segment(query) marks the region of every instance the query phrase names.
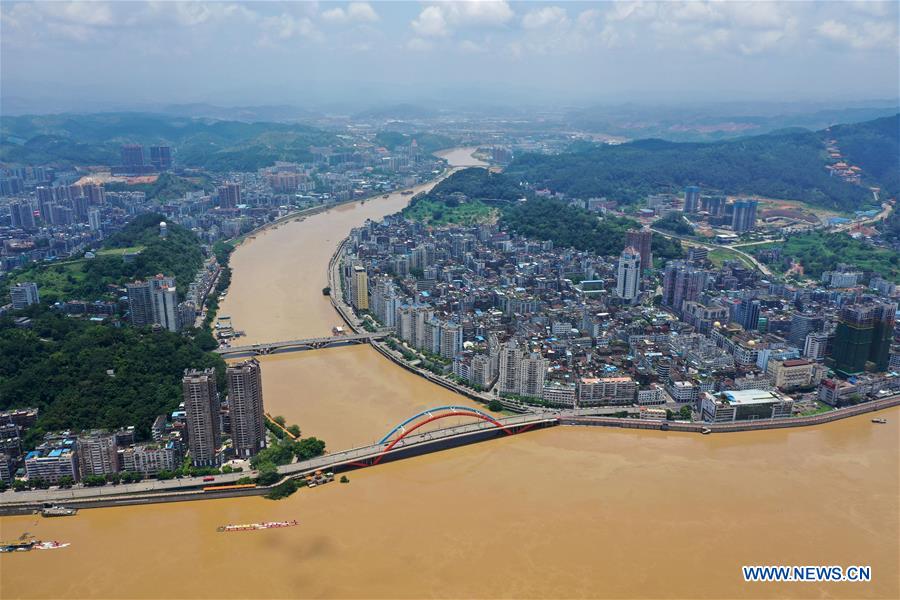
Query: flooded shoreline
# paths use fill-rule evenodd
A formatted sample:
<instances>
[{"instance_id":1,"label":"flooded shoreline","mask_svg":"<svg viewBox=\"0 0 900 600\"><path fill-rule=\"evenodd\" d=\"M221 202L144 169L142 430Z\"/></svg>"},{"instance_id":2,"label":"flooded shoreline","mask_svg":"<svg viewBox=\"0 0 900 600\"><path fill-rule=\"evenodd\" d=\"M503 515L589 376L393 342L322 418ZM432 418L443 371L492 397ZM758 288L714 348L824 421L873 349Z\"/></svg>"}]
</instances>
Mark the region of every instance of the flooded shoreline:
<instances>
[{"instance_id":1,"label":"flooded shoreline","mask_svg":"<svg viewBox=\"0 0 900 600\"><path fill-rule=\"evenodd\" d=\"M900 528L900 408L882 411L889 424L875 426L865 414L819 427L713 436L561 426L352 472L349 483L304 490L278 503L257 497L81 511L71 518L3 517L0 526L4 541L26 533L73 543L69 549L0 557L0 598L285 598L308 597L357 598L485 597L711 598L776 597L897 598ZM398 422L425 407L460 402L465 399L400 368L365 345L265 357L262 361L265 409L300 425L304 435L322 437L332 451L373 441ZM229 314L250 343L326 334L340 321L322 290L331 253L350 228L400 209L410 197L392 196L338 207L258 234L234 251L232 287L219 314ZM744 584L739 568L745 564L873 565L873 582L866 584ZM229 535L215 531L224 524L296 520L298 527Z\"/></svg>"}]
</instances>

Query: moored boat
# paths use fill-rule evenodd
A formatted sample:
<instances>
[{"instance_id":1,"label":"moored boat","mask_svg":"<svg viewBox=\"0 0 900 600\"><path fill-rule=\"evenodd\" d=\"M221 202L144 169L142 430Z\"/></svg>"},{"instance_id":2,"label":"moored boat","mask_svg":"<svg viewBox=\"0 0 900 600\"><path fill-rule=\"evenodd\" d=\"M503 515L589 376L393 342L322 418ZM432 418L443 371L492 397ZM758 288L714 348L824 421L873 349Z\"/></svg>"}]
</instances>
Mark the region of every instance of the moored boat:
<instances>
[{"instance_id":1,"label":"moored boat","mask_svg":"<svg viewBox=\"0 0 900 600\"><path fill-rule=\"evenodd\" d=\"M41 516L45 517L49 517L72 516L77 514L77 509L53 505L55 506L45 506L41 511Z\"/></svg>"},{"instance_id":2,"label":"moored boat","mask_svg":"<svg viewBox=\"0 0 900 600\"><path fill-rule=\"evenodd\" d=\"M874 418L870 420L873 422L872 423L882 424L886 424L887 423L887 419L883 418Z\"/></svg>"}]
</instances>

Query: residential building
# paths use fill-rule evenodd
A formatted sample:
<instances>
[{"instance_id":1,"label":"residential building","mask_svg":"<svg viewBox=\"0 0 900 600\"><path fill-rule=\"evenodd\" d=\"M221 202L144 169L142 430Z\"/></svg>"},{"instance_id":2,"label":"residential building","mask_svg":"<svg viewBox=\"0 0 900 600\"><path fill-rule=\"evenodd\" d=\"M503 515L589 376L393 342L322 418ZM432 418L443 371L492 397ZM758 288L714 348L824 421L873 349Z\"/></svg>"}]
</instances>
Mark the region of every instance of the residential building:
<instances>
[{"instance_id":1,"label":"residential building","mask_svg":"<svg viewBox=\"0 0 900 600\"><path fill-rule=\"evenodd\" d=\"M236 364L229 365L226 370L229 391L228 400L232 439L232 445L236 456L240 458L249 458L266 447L266 433L262 389L261 369L258 360L252 359Z\"/></svg>"},{"instance_id":2,"label":"residential building","mask_svg":"<svg viewBox=\"0 0 900 600\"><path fill-rule=\"evenodd\" d=\"M755 200L748 200L739 200L734 203L733 210L732 228L735 233L742 233L750 231L754 229L756 224L756 218L758 202Z\"/></svg>"},{"instance_id":3,"label":"residential building","mask_svg":"<svg viewBox=\"0 0 900 600\"><path fill-rule=\"evenodd\" d=\"M220 408L217 390L215 369L209 368L202 371L194 370L186 370L182 380L183 396L187 421L188 443L192 464L197 467L208 466L218 466L220 461L221 429L219 412Z\"/></svg>"},{"instance_id":4,"label":"residential building","mask_svg":"<svg viewBox=\"0 0 900 600\"><path fill-rule=\"evenodd\" d=\"M640 254L640 261L641 269L645 271L653 268L652 249L652 238L653 232L648 229L642 229L640 230L631 230L626 233L626 246L634 248L638 250Z\"/></svg>"},{"instance_id":5,"label":"residential building","mask_svg":"<svg viewBox=\"0 0 900 600\"><path fill-rule=\"evenodd\" d=\"M119 472L118 457L118 450L115 433L93 431L77 437L77 456L81 477L105 475Z\"/></svg>"},{"instance_id":6,"label":"residential building","mask_svg":"<svg viewBox=\"0 0 900 600\"><path fill-rule=\"evenodd\" d=\"M21 282L10 286L10 293L13 309L20 310L26 308L31 305L38 303L40 299L37 284L33 282Z\"/></svg>"},{"instance_id":7,"label":"residential building","mask_svg":"<svg viewBox=\"0 0 900 600\"><path fill-rule=\"evenodd\" d=\"M700 193L700 188L697 186L687 186L684 193L685 197L684 202L684 213L691 213L696 212L699 210L701 202Z\"/></svg>"},{"instance_id":8,"label":"residential building","mask_svg":"<svg viewBox=\"0 0 900 600\"><path fill-rule=\"evenodd\" d=\"M357 310L368 310L369 306L368 289L368 279L366 271L364 267L360 265L354 265L350 282L351 296L351 302L353 307Z\"/></svg>"},{"instance_id":9,"label":"residential building","mask_svg":"<svg viewBox=\"0 0 900 600\"><path fill-rule=\"evenodd\" d=\"M618 264L616 295L623 300L633 304L639 299L640 294L641 272L641 255L634 247L626 247L623 251L619 259Z\"/></svg>"}]
</instances>

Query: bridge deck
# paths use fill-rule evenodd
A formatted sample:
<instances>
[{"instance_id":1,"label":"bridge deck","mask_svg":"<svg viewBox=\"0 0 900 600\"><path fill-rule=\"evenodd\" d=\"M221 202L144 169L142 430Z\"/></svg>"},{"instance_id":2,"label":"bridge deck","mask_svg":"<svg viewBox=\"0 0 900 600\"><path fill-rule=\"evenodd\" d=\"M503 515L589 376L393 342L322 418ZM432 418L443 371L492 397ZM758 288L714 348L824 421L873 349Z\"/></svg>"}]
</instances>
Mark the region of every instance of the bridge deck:
<instances>
[{"instance_id":1,"label":"bridge deck","mask_svg":"<svg viewBox=\"0 0 900 600\"><path fill-rule=\"evenodd\" d=\"M384 332L375 332L301 339L262 343L221 348L217 348L214 352L224 356L228 356L270 354L279 351L310 350L341 345L367 343L371 341L385 338L388 334Z\"/></svg>"}]
</instances>

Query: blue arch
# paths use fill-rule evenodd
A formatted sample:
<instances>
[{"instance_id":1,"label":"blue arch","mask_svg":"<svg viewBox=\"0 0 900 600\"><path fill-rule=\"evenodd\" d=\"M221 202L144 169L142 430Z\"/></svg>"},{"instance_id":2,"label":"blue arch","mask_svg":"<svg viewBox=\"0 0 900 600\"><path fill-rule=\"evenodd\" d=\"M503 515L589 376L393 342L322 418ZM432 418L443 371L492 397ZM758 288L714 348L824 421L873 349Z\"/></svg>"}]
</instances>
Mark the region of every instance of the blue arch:
<instances>
[{"instance_id":1,"label":"blue arch","mask_svg":"<svg viewBox=\"0 0 900 600\"><path fill-rule=\"evenodd\" d=\"M463 406L456 406L450 405L446 406L437 407L425 410L407 419L395 427L381 439L378 442L378 444L383 444L393 435L405 426L419 418L430 413L447 410L454 411L460 411L479 414L490 419L495 419L487 414L474 408Z\"/></svg>"}]
</instances>

